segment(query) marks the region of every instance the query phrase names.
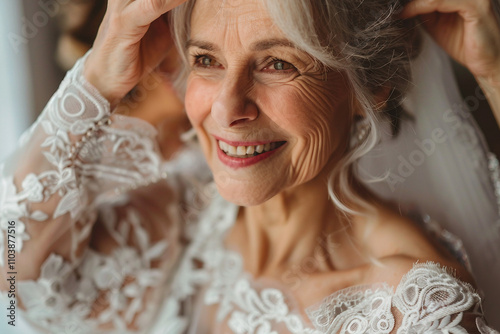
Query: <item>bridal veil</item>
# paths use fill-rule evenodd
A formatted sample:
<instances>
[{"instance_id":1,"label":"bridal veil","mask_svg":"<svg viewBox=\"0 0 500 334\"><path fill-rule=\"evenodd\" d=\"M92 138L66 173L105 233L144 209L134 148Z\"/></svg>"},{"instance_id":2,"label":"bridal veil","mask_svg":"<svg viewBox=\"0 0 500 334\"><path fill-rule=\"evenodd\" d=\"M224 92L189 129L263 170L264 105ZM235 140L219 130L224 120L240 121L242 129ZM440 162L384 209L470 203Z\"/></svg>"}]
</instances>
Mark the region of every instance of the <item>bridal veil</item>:
<instances>
[{"instance_id":1,"label":"bridal veil","mask_svg":"<svg viewBox=\"0 0 500 334\"><path fill-rule=\"evenodd\" d=\"M378 145L359 162L359 176L365 180L383 176L383 180L378 182L367 182L369 187L383 198L396 202L403 212L419 212L425 220L437 221L445 229L458 237L468 254L472 270L480 290L484 295L485 314L494 327L500 327L500 290L497 285L500 280L500 216L499 212L500 186L498 161L489 151L482 134L471 114L477 106L479 100L487 98L478 90L474 96L461 97L448 56L432 39L428 34L423 33L422 53L412 62L413 84L404 101L405 110L412 114L413 120L402 121L402 130L397 137L391 138L389 126L380 125L381 140Z\"/></svg>"}]
</instances>

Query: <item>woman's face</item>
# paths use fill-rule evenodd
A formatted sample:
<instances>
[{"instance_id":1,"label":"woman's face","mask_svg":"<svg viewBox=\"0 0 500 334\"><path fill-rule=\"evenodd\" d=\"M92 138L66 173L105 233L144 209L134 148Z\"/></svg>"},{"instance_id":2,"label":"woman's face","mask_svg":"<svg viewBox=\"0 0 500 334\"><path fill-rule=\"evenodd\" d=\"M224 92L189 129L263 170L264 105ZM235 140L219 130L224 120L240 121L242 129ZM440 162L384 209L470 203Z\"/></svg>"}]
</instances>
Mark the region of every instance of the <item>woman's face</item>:
<instances>
[{"instance_id":1,"label":"woman's face","mask_svg":"<svg viewBox=\"0 0 500 334\"><path fill-rule=\"evenodd\" d=\"M228 201L247 206L260 204L284 190L303 184L330 170L346 150L352 116L349 108L350 94L342 77L338 72L330 71L327 75L313 60L309 55L295 48L273 23L265 8L259 0L197 0L192 16L190 39L187 46L191 69L188 79L186 97L186 110L191 122L196 130L206 158L214 176L219 191Z\"/></svg>"}]
</instances>

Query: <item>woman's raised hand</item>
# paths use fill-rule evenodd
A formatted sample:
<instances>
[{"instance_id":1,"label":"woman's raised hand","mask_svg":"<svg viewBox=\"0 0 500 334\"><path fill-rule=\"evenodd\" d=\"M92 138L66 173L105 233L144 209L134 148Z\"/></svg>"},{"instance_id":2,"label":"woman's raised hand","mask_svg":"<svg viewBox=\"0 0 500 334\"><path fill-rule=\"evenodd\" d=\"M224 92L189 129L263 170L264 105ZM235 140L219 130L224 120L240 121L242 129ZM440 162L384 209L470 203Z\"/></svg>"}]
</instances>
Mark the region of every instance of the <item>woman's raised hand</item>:
<instances>
[{"instance_id":1,"label":"woman's raised hand","mask_svg":"<svg viewBox=\"0 0 500 334\"><path fill-rule=\"evenodd\" d=\"M496 80L500 79L500 24L495 15L491 1L499 0L412 0L405 8L402 14L402 18L407 18L419 16L430 34L445 51L456 60L468 68L475 77L483 79L490 78Z\"/></svg>"},{"instance_id":2,"label":"woman's raised hand","mask_svg":"<svg viewBox=\"0 0 500 334\"><path fill-rule=\"evenodd\" d=\"M105 98L114 106L139 82L141 78L156 67L162 60L173 45L166 19L165 13L187 0L108 0L107 12L101 25L92 50L85 65L84 75L87 80L96 87Z\"/></svg>"}]
</instances>

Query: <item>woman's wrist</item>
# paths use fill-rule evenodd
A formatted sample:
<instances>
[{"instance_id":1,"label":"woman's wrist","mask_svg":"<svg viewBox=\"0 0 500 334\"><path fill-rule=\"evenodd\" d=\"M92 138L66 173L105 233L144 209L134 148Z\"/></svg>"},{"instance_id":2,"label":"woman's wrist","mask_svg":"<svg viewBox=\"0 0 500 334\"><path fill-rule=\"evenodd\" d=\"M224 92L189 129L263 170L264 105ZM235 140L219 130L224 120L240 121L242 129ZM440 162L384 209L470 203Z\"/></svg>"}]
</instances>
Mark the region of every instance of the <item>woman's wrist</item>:
<instances>
[{"instance_id":1,"label":"woman's wrist","mask_svg":"<svg viewBox=\"0 0 500 334\"><path fill-rule=\"evenodd\" d=\"M92 53L94 51L90 51L91 53L85 62L83 70L83 75L86 81L91 85L109 102L111 112L117 106L122 99L126 93L124 94L117 94L114 85L110 83L110 80L107 80L107 70L102 70L102 66L99 66L99 61L94 61ZM107 69L108 71L111 69Z\"/></svg>"},{"instance_id":2,"label":"woman's wrist","mask_svg":"<svg viewBox=\"0 0 500 334\"><path fill-rule=\"evenodd\" d=\"M94 71L85 64L83 75L86 81L99 91L99 92L110 104L111 111L119 103L120 99L106 91L106 85L101 82L102 74L100 75Z\"/></svg>"}]
</instances>

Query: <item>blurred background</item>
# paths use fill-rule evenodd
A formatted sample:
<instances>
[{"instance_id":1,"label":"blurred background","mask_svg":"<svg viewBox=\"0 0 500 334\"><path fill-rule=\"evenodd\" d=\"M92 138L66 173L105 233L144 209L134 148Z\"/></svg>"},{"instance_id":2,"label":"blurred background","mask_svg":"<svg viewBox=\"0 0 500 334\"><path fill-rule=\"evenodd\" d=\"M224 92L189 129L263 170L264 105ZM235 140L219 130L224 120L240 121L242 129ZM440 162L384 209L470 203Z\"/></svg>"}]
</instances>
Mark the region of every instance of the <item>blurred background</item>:
<instances>
[{"instance_id":1,"label":"blurred background","mask_svg":"<svg viewBox=\"0 0 500 334\"><path fill-rule=\"evenodd\" d=\"M0 160L4 159L15 147L16 141L25 129L35 120L59 85L66 71L90 46L97 31L98 25L104 13L106 0L0 0L0 100L2 104L0 111Z\"/></svg>"},{"instance_id":2,"label":"blurred background","mask_svg":"<svg viewBox=\"0 0 500 334\"><path fill-rule=\"evenodd\" d=\"M0 111L0 162L15 148L17 140L22 133L36 118L57 88L65 73L90 47L105 11L106 0L0 0L0 100L2 104ZM474 110L473 114L483 131L492 151L500 157L500 131L486 101L480 101L478 106L472 105ZM455 69L463 97L475 96L477 86L473 77L462 67L455 63ZM154 100L158 103L166 102L161 100Z\"/></svg>"}]
</instances>

